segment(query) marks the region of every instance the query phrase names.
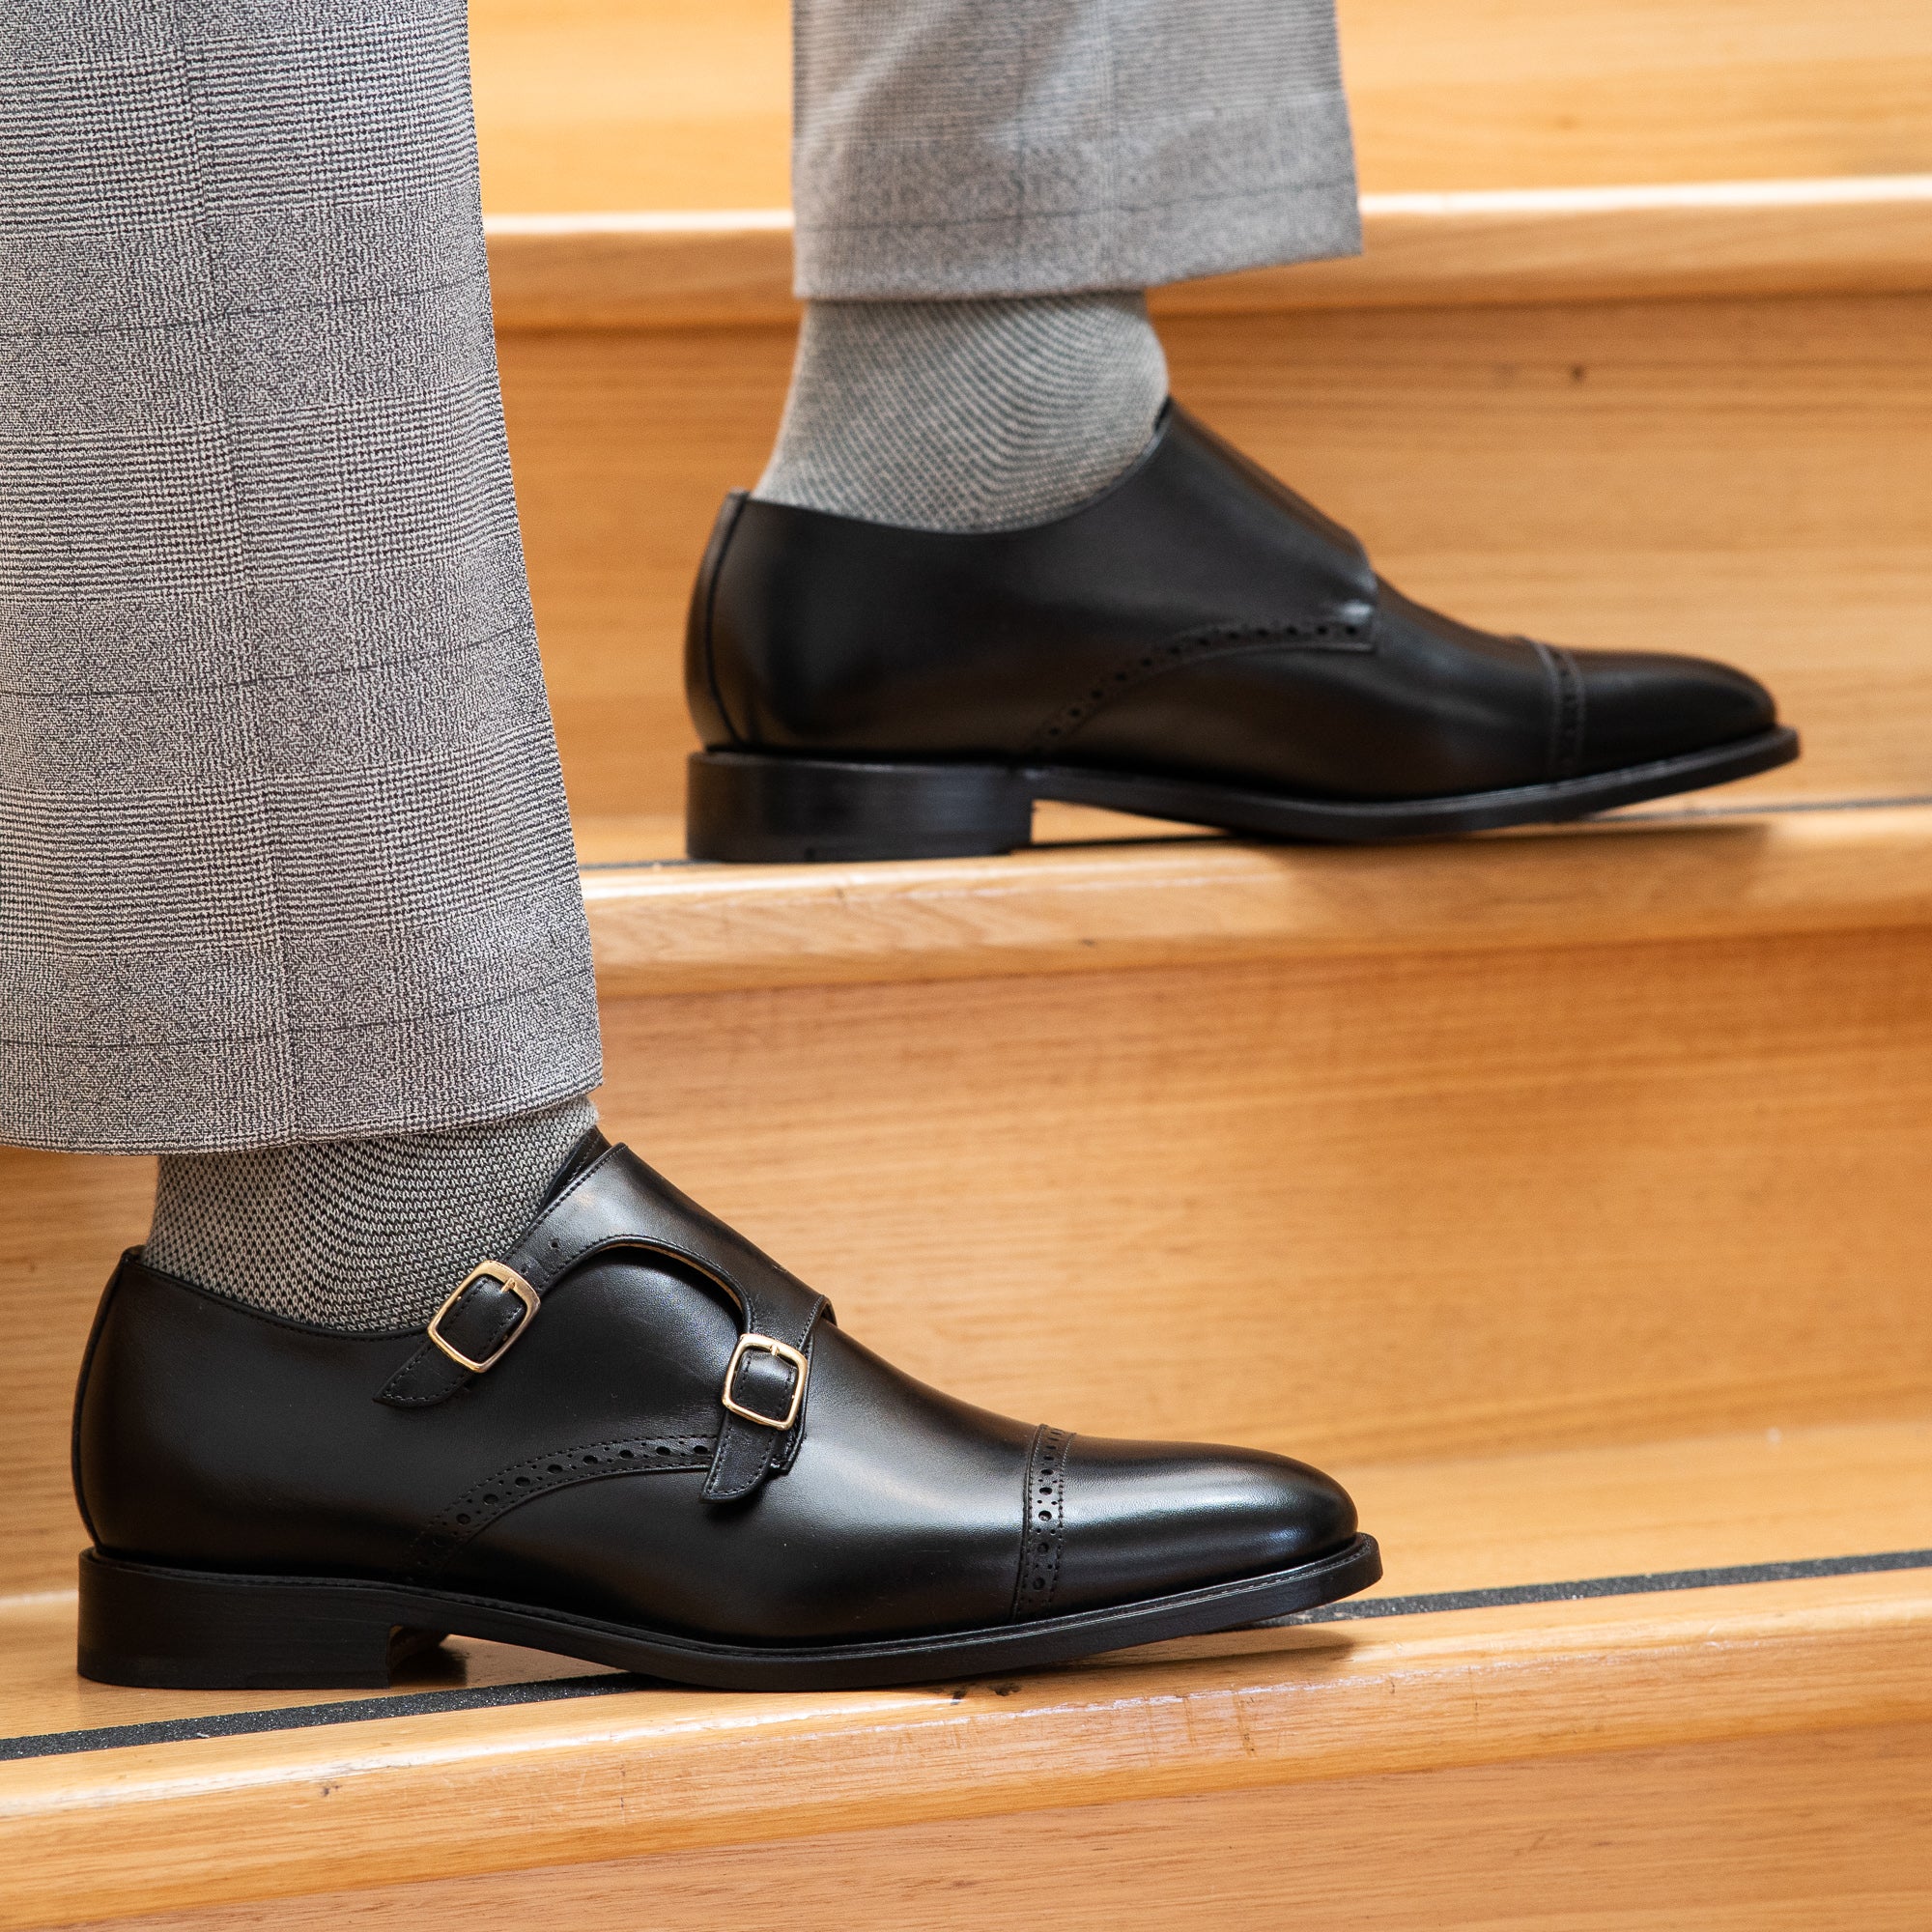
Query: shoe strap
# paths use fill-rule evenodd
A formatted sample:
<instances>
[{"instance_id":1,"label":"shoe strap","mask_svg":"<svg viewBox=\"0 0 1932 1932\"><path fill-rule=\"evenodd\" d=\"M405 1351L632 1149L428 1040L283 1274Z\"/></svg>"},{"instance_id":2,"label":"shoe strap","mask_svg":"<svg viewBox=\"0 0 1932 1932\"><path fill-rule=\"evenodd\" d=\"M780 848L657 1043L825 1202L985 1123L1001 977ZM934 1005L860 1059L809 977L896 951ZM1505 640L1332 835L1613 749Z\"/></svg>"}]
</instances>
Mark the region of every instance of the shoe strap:
<instances>
[{"instance_id":1,"label":"shoe strap","mask_svg":"<svg viewBox=\"0 0 1932 1932\"><path fill-rule=\"evenodd\" d=\"M598 1134L579 1151L589 1158L546 1206L504 1257L479 1264L439 1309L420 1344L377 1394L376 1400L408 1409L435 1407L496 1368L535 1321L545 1297L583 1262L600 1253L636 1248L684 1262L722 1287L738 1303L742 1334L720 1393L720 1435L702 1494L715 1503L742 1498L792 1464L805 1432L811 1336L821 1316L832 1319L828 1302L660 1177L624 1146L611 1146Z\"/></svg>"}]
</instances>

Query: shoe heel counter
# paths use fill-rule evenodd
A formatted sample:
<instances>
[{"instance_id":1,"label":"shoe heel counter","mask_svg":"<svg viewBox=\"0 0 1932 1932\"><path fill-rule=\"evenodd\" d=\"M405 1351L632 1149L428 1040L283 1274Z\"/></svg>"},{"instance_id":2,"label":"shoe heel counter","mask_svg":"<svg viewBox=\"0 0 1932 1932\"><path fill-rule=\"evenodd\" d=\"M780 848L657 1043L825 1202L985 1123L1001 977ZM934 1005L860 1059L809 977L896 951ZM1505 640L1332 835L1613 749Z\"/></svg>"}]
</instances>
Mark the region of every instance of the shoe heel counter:
<instances>
[{"instance_id":1,"label":"shoe heel counter","mask_svg":"<svg viewBox=\"0 0 1932 1932\"><path fill-rule=\"evenodd\" d=\"M717 612L720 582L731 538L749 495L741 489L728 494L716 520L697 573L688 610L685 649L685 680L688 708L702 744L708 750L730 749L743 742L725 708L720 673Z\"/></svg>"},{"instance_id":2,"label":"shoe heel counter","mask_svg":"<svg viewBox=\"0 0 1932 1932\"><path fill-rule=\"evenodd\" d=\"M71 1433L71 1476L76 1507L89 1536L98 1546L100 1540L95 1510L90 1501L88 1472L90 1465L98 1471L101 1465L99 1456L89 1452L99 1440L101 1403L98 1395L90 1402L95 1385L95 1366L104 1334L109 1326L126 1271L141 1250L125 1250L99 1301L77 1375Z\"/></svg>"},{"instance_id":3,"label":"shoe heel counter","mask_svg":"<svg viewBox=\"0 0 1932 1932\"><path fill-rule=\"evenodd\" d=\"M102 1296L78 1377L71 1444L73 1486L82 1520L98 1549L127 1552L192 1548L196 1537L220 1539L220 1517L200 1507L183 1446L193 1439L192 1381L185 1378L140 1249L126 1251Z\"/></svg>"}]
</instances>

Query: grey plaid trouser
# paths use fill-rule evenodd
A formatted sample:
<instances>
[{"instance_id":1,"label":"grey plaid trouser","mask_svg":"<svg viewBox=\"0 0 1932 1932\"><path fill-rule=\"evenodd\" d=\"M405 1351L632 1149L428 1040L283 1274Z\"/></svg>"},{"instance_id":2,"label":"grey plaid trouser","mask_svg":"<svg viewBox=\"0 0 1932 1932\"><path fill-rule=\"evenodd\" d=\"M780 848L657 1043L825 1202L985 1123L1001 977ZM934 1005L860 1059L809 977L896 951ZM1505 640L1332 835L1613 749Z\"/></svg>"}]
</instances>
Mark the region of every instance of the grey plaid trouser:
<instances>
[{"instance_id":1,"label":"grey plaid trouser","mask_svg":"<svg viewBox=\"0 0 1932 1932\"><path fill-rule=\"evenodd\" d=\"M1005 296L1137 288L1255 266L1355 252L1360 237L1350 135L1331 0L793 0L797 106L793 160L799 294L838 298Z\"/></svg>"},{"instance_id":2,"label":"grey plaid trouser","mask_svg":"<svg viewBox=\"0 0 1932 1932\"><path fill-rule=\"evenodd\" d=\"M115 1151L230 1149L434 1128L504 1118L589 1090L601 1072L586 931L522 561L496 380L461 0L6 0L0 7L0 1142ZM1355 203L1327 0L798 0L801 285L814 295L935 297L1123 286L1353 247Z\"/></svg>"}]
</instances>

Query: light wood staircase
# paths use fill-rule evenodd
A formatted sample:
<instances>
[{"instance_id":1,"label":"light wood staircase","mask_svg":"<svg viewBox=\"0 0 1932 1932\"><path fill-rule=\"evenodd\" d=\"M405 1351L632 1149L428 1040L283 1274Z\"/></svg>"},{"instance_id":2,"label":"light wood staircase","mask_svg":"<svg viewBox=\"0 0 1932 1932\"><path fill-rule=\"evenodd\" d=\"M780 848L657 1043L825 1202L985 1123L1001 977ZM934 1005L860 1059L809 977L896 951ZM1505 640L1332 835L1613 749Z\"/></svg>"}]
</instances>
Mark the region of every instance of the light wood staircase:
<instances>
[{"instance_id":1,"label":"light wood staircase","mask_svg":"<svg viewBox=\"0 0 1932 1932\"><path fill-rule=\"evenodd\" d=\"M1171 290L1158 303L1179 394L1359 531L1398 582L1481 620L1582 641L1710 650L1767 675L1808 740L1803 763L1747 785L1583 829L1377 852L1269 850L1068 810L1041 814L1042 847L992 862L733 869L679 860L681 606L717 498L760 466L790 356L782 7L774 0L476 0L478 100L517 479L598 952L610 1066L606 1124L830 1293L868 1343L964 1396L1083 1430L1246 1440L1335 1465L1385 1547L1387 1582L1332 1619L1126 1654L1024 1679L789 1699L670 1691L478 1643L384 1697L130 1692L73 1678L65 1408L87 1317L114 1252L142 1232L148 1164L0 1152L0 1392L10 1478L0 1504L0 1925L602 1927L1370 1927L1569 1932L1932 1925L1932 98L1922 0L1345 1L1343 28L1370 198L1367 258Z\"/></svg>"}]
</instances>

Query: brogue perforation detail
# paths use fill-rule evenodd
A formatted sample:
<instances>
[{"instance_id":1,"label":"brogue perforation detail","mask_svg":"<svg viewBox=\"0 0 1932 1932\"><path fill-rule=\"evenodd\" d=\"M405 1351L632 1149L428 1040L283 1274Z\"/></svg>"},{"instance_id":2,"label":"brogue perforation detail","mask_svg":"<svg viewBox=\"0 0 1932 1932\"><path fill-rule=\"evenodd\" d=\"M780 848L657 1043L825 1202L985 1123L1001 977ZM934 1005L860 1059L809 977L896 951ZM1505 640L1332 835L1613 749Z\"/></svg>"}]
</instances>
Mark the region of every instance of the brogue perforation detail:
<instances>
[{"instance_id":1,"label":"brogue perforation detail","mask_svg":"<svg viewBox=\"0 0 1932 1932\"><path fill-rule=\"evenodd\" d=\"M1531 639L1550 679L1552 690L1549 776L1556 781L1576 776L1581 762L1584 735L1586 699L1581 671L1570 650Z\"/></svg>"},{"instance_id":2,"label":"brogue perforation detail","mask_svg":"<svg viewBox=\"0 0 1932 1932\"><path fill-rule=\"evenodd\" d=\"M611 1477L704 1470L715 1453L718 1438L690 1435L660 1438L616 1438L537 1455L498 1470L463 1492L416 1535L406 1562L406 1571L420 1579L435 1574L463 1547L515 1506L532 1498L579 1483Z\"/></svg>"},{"instance_id":3,"label":"brogue perforation detail","mask_svg":"<svg viewBox=\"0 0 1932 1932\"><path fill-rule=\"evenodd\" d=\"M1314 622L1229 623L1204 626L1128 656L1038 729L1025 747L1022 756L1041 755L1055 749L1116 698L1153 676L1212 657L1291 644L1343 651L1368 651L1374 648L1369 615L1359 618Z\"/></svg>"},{"instance_id":4,"label":"brogue perforation detail","mask_svg":"<svg viewBox=\"0 0 1932 1932\"><path fill-rule=\"evenodd\" d=\"M1072 1433L1042 1426L1036 1433L1029 1458L1025 1490L1025 1512L1012 1614L1019 1620L1043 1615L1052 1607L1059 1583L1063 1551L1066 1449L1072 1438Z\"/></svg>"}]
</instances>

